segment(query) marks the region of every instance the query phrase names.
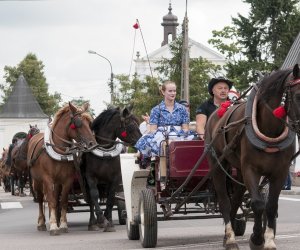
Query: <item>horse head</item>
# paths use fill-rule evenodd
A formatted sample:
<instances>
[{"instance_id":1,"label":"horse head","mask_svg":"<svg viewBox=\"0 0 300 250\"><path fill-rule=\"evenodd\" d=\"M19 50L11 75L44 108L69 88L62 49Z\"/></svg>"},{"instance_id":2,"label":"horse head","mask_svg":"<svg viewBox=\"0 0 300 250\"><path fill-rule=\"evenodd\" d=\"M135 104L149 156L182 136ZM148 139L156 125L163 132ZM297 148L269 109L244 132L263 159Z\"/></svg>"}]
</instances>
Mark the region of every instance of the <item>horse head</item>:
<instances>
[{"instance_id":1,"label":"horse head","mask_svg":"<svg viewBox=\"0 0 300 250\"><path fill-rule=\"evenodd\" d=\"M117 135L119 139L128 143L131 145L135 145L135 144L142 135L139 128L139 122L136 116L131 112L132 110L132 106L128 106L130 107L126 107L121 110L120 111L120 126L117 130Z\"/></svg>"},{"instance_id":2,"label":"horse head","mask_svg":"<svg viewBox=\"0 0 300 250\"><path fill-rule=\"evenodd\" d=\"M299 137L300 133L300 70L298 65L297 63L294 67L285 84L283 96L281 100L281 105L284 106L284 110L285 110L289 120L289 124L290 124L292 129L298 134Z\"/></svg>"},{"instance_id":3,"label":"horse head","mask_svg":"<svg viewBox=\"0 0 300 250\"><path fill-rule=\"evenodd\" d=\"M122 109L114 107L111 107L106 110L102 112L99 116L97 116L92 125L92 129L95 133L95 135L99 144L106 144L113 141L114 142L118 137L122 141L126 142L132 145L134 145L138 139L142 136L139 127L139 122L136 116L131 112L133 107L126 107Z\"/></svg>"},{"instance_id":4,"label":"horse head","mask_svg":"<svg viewBox=\"0 0 300 250\"><path fill-rule=\"evenodd\" d=\"M30 125L29 124L30 128L27 135L28 139L30 139L35 135L39 133L40 131L37 126L37 125L32 126L34 125Z\"/></svg>"},{"instance_id":5,"label":"horse head","mask_svg":"<svg viewBox=\"0 0 300 250\"><path fill-rule=\"evenodd\" d=\"M52 125L53 139L56 138L58 144L64 143L73 144L72 140L76 140L78 146L84 148L88 148L93 146L97 144L93 134L90 127L93 119L88 112L89 104L85 103L82 107L78 107L69 102L66 106L59 110L56 114Z\"/></svg>"}]
</instances>

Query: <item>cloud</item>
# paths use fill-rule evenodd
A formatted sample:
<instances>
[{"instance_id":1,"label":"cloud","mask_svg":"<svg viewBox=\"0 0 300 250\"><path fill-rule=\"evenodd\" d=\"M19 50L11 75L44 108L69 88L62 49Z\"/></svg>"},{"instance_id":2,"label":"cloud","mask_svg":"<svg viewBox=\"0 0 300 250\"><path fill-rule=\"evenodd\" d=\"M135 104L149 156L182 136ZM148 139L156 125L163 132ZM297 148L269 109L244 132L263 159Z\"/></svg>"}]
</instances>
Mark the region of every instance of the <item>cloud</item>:
<instances>
[{"instance_id":1,"label":"cloud","mask_svg":"<svg viewBox=\"0 0 300 250\"><path fill-rule=\"evenodd\" d=\"M129 74L133 48L134 30L132 26L137 18L139 20L148 54L159 48L163 39L162 17L168 13L169 0L84 0L47 0L43 1L0 1L0 28L1 32L0 61L0 78L4 75L3 69L5 65L15 66L30 52L35 53L45 66L45 72L50 91L56 91L62 93L66 102L75 97L81 97L92 100L92 106L98 114L104 107L103 101L109 102L110 94L107 86L110 76L110 66L105 60L95 55L88 54L87 50L94 50L110 60L115 74ZM206 45L213 29L220 29L231 23L231 16L236 16L238 12L247 13L247 5L240 0L230 0L226 1L220 0L188 0L189 32L191 38ZM181 24L185 13L185 0L172 0L173 14L177 15L179 24ZM134 51L140 51L142 57L146 53L140 33L138 31Z\"/></svg>"}]
</instances>

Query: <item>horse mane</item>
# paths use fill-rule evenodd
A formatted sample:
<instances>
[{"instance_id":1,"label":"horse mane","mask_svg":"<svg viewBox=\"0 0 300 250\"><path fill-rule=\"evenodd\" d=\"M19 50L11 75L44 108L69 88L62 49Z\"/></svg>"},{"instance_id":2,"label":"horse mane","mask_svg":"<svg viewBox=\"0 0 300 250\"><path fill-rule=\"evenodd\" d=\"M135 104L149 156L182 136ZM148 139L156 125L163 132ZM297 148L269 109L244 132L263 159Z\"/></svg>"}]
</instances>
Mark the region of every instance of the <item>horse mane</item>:
<instances>
[{"instance_id":1,"label":"horse mane","mask_svg":"<svg viewBox=\"0 0 300 250\"><path fill-rule=\"evenodd\" d=\"M68 104L67 104L59 110L57 112L55 115L54 120L52 126L53 127L55 127L57 123L64 114L70 111L70 108ZM92 123L93 119L91 115L87 112L85 112L80 115L85 119L86 119L91 123ZM79 111L84 111L81 108L77 107L78 112Z\"/></svg>"},{"instance_id":2,"label":"horse mane","mask_svg":"<svg viewBox=\"0 0 300 250\"><path fill-rule=\"evenodd\" d=\"M98 115L93 121L91 126L92 130L96 131L101 127L106 125L111 119L114 115L120 112L120 109L115 107L109 107Z\"/></svg>"},{"instance_id":3,"label":"horse mane","mask_svg":"<svg viewBox=\"0 0 300 250\"><path fill-rule=\"evenodd\" d=\"M290 73L291 73L291 69L287 69L283 70L278 70L271 73L267 75L265 75L261 83L261 86L259 90L259 98L268 101L272 97L277 94L282 95L284 87L283 85L285 84L285 80Z\"/></svg>"}]
</instances>

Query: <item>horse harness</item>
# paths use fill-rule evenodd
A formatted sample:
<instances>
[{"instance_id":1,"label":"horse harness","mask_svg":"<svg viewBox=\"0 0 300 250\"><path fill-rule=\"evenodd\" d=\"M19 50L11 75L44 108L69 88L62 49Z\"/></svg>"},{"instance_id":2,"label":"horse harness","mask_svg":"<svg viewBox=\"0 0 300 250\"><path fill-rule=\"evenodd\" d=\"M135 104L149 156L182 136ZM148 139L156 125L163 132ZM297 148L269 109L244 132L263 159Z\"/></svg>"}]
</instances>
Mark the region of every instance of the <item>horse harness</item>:
<instances>
[{"instance_id":1,"label":"horse harness","mask_svg":"<svg viewBox=\"0 0 300 250\"><path fill-rule=\"evenodd\" d=\"M125 145L129 144L129 143L118 141L104 137L97 135L95 135L95 137L104 141L111 142L108 144L106 144L99 146L95 149L91 151L93 154L99 157L107 157L111 158L120 155ZM133 123L129 123L128 126L126 121L130 118L132 118L133 114L129 114L128 116L124 117L123 118L120 114L120 127L118 127L115 133L116 133L116 137L117 137L123 140L131 136L131 132L135 130L135 126L139 127L138 126L138 124L133 118Z\"/></svg>"}]
</instances>

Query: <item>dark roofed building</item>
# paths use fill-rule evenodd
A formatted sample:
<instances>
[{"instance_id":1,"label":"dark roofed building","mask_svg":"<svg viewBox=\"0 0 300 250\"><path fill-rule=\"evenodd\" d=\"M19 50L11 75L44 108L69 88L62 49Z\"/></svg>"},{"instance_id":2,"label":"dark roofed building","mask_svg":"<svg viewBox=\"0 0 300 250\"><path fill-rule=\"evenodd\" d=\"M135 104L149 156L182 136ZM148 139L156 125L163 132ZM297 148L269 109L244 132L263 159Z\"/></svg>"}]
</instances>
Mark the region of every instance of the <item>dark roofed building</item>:
<instances>
[{"instance_id":1,"label":"dark roofed building","mask_svg":"<svg viewBox=\"0 0 300 250\"><path fill-rule=\"evenodd\" d=\"M31 89L27 83L25 78L21 75L18 79L7 101L4 105L0 113L0 148L7 148L11 142L13 137L16 133L26 133L29 131L30 125L37 125L41 132L44 131L49 119L47 115L43 112L39 104L36 99L33 95Z\"/></svg>"},{"instance_id":2,"label":"dark roofed building","mask_svg":"<svg viewBox=\"0 0 300 250\"><path fill-rule=\"evenodd\" d=\"M23 75L20 75L14 87L12 92L7 101L4 105L0 114L0 119L3 118L47 118L48 116L44 113L36 99L33 95L31 89L27 83Z\"/></svg>"}]
</instances>

